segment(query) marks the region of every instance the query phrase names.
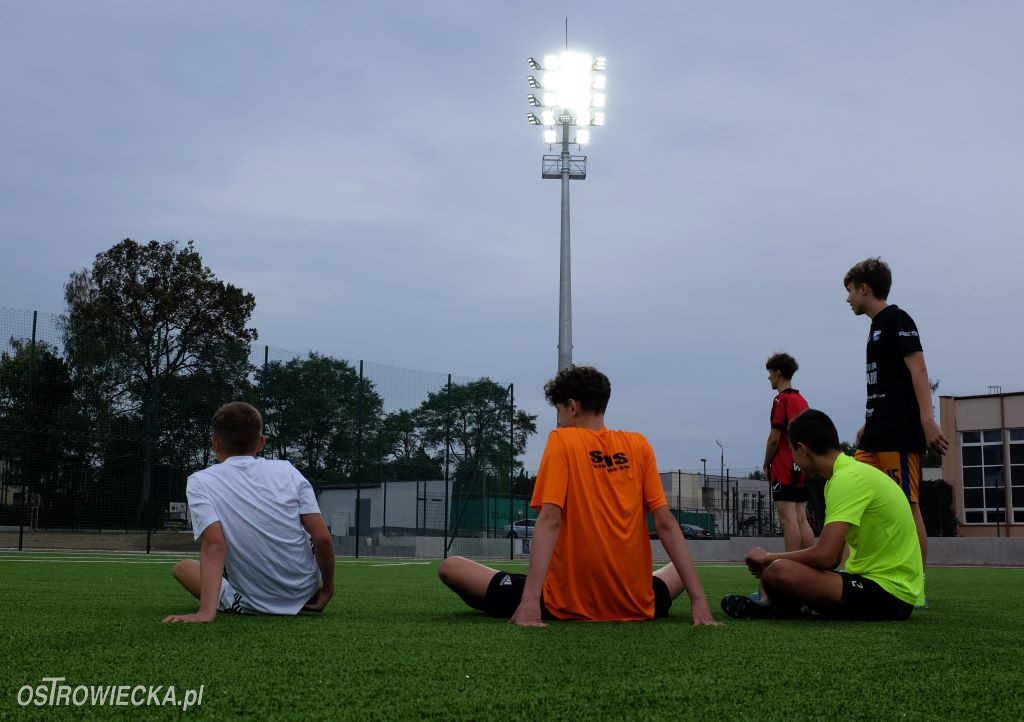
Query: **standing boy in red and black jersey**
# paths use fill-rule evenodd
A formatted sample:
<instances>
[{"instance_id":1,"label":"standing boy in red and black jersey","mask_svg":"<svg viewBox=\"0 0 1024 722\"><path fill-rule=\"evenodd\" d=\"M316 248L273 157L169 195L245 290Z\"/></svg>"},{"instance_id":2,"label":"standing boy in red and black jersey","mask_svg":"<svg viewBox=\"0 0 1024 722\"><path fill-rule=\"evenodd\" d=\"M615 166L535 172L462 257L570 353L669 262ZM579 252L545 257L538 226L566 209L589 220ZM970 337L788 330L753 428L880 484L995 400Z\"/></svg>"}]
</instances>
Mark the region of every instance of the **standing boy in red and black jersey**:
<instances>
[{"instance_id":1,"label":"standing boy in red and black jersey","mask_svg":"<svg viewBox=\"0 0 1024 722\"><path fill-rule=\"evenodd\" d=\"M788 437L788 425L791 420L808 408L808 403L792 385L791 380L799 366L795 359L783 351L771 356L765 364L772 389L778 392L773 402L770 420L772 426L767 440L763 468L765 478L769 480L782 528L786 552L807 548L814 545L814 535L807 520L806 507L808 496L805 476L794 463Z\"/></svg>"},{"instance_id":2,"label":"standing boy in red and black jersey","mask_svg":"<svg viewBox=\"0 0 1024 722\"><path fill-rule=\"evenodd\" d=\"M902 488L910 503L924 560L927 554L927 535L919 505L920 455L928 445L943 455L948 448L948 442L934 419L929 380L918 329L910 316L899 307L886 303L893 279L889 266L878 258L869 258L852 267L844 277L849 303L855 315L867 315L872 319L866 353L867 397L864 426L858 431L856 459L874 466L890 475Z\"/></svg>"}]
</instances>

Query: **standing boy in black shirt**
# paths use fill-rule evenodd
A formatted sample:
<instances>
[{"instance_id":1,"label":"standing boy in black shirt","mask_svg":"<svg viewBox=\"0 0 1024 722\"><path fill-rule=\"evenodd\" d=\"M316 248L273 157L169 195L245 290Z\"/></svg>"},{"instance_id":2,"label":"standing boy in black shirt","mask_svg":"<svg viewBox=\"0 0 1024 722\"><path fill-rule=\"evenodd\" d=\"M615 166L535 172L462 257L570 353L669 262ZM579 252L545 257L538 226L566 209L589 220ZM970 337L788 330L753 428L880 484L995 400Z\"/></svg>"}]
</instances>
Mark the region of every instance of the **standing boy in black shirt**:
<instances>
[{"instance_id":1,"label":"standing boy in black shirt","mask_svg":"<svg viewBox=\"0 0 1024 722\"><path fill-rule=\"evenodd\" d=\"M890 267L878 258L869 258L851 267L844 279L849 304L855 315L867 315L872 319L866 353L867 399L864 424L858 432L856 459L869 464L889 474L902 488L910 503L922 551L922 559L926 560L927 536L919 505L920 457L927 444L942 454L948 449L948 442L934 419L929 380L922 347L916 325L910 316L899 307L886 303L892 280Z\"/></svg>"}]
</instances>

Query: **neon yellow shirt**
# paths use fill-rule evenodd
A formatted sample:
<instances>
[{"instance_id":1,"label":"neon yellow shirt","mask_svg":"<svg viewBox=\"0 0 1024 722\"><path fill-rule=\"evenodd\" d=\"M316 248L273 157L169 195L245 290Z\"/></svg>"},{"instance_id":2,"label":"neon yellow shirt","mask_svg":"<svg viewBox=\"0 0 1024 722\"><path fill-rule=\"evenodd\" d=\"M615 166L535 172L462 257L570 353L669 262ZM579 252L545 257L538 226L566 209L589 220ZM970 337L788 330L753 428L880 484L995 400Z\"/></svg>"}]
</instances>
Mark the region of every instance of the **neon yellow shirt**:
<instances>
[{"instance_id":1,"label":"neon yellow shirt","mask_svg":"<svg viewBox=\"0 0 1024 722\"><path fill-rule=\"evenodd\" d=\"M825 523L844 522L851 524L844 538L852 550L844 568L848 573L859 574L876 583L895 597L916 606L924 603L924 578L920 545L909 503L900 487L886 473L841 453L834 464L833 473L824 490L826 509Z\"/></svg>"}]
</instances>

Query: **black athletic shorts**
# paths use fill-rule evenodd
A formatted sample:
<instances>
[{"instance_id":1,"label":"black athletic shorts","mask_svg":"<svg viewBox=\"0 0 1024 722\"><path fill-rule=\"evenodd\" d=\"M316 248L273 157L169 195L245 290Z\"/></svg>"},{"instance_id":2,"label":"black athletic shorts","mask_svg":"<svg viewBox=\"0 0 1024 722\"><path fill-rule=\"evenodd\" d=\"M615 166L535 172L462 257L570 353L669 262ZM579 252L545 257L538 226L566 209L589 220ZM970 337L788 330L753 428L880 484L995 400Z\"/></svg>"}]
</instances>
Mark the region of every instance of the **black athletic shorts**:
<instances>
[{"instance_id":1,"label":"black athletic shorts","mask_svg":"<svg viewBox=\"0 0 1024 722\"><path fill-rule=\"evenodd\" d=\"M786 484L776 481L771 483L772 500L776 501L805 502L809 501L809 494L806 486L802 487L798 487L788 484Z\"/></svg>"},{"instance_id":2,"label":"black athletic shorts","mask_svg":"<svg viewBox=\"0 0 1024 722\"><path fill-rule=\"evenodd\" d=\"M520 604L525 585L526 575L499 571L492 578L488 586L482 610L492 617L511 618ZM652 576L652 586L655 597L655 618L667 617L673 601L664 580ZM542 596L541 603L542 619L549 620L558 619L546 609Z\"/></svg>"},{"instance_id":3,"label":"black athletic shorts","mask_svg":"<svg viewBox=\"0 0 1024 722\"><path fill-rule=\"evenodd\" d=\"M842 600L844 604L827 610L824 615L856 620L902 621L909 618L914 608L912 605L892 595L875 582L860 575L846 572L838 572L843 578Z\"/></svg>"}]
</instances>

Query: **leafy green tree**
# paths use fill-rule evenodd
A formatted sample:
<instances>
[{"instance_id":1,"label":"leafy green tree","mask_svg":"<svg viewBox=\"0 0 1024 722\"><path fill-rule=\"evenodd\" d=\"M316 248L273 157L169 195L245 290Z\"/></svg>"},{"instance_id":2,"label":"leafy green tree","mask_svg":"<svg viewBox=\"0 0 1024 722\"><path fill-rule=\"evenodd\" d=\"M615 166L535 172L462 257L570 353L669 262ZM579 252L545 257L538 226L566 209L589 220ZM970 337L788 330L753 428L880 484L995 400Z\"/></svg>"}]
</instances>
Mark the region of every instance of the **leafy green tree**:
<instances>
[{"instance_id":1,"label":"leafy green tree","mask_svg":"<svg viewBox=\"0 0 1024 722\"><path fill-rule=\"evenodd\" d=\"M422 480L439 479L443 477L443 456L433 457L427 452L414 412L410 410L400 410L385 416L372 443L375 458L379 460L376 468L368 474L368 479L393 480Z\"/></svg>"},{"instance_id":2,"label":"leafy green tree","mask_svg":"<svg viewBox=\"0 0 1024 722\"><path fill-rule=\"evenodd\" d=\"M456 491L470 491L486 481L489 489L499 493L508 493L510 477L523 469L522 457L528 438L536 432L536 416L521 410L515 410L511 446L509 435L510 413L508 389L486 377L463 384L453 384L450 388L431 393L413 414L425 448L442 458L447 438L450 443L450 458L455 466Z\"/></svg>"},{"instance_id":3,"label":"leafy green tree","mask_svg":"<svg viewBox=\"0 0 1024 722\"><path fill-rule=\"evenodd\" d=\"M247 327L256 302L252 294L216 278L190 242L182 246L174 242L140 244L128 238L96 256L92 267L73 273L65 287L66 311L62 319L63 341L74 386L97 442L94 459L106 469L111 460L132 457L133 464L144 467L141 482L128 488L129 506L136 509L135 523L140 522L153 466L159 463L159 421L164 399L172 398L166 409L169 419L183 423L207 417L199 428L205 428L214 405L209 398L185 408L198 395L185 393L186 386L195 389L201 381L224 393L243 388L250 369L247 346L258 337L255 330ZM191 463L200 458L207 443L200 433L174 436L174 463ZM118 448L101 448L114 442Z\"/></svg>"},{"instance_id":4,"label":"leafy green tree","mask_svg":"<svg viewBox=\"0 0 1024 722\"><path fill-rule=\"evenodd\" d=\"M33 355L31 340L12 338L9 343L10 350L0 353L0 459L7 473L2 483L7 486L16 485L18 496L24 492L41 503L38 522L44 526L74 526L76 511L88 502L92 470L87 460L87 452L82 434L83 422L80 405L75 396L68 367L54 346L37 341Z\"/></svg>"},{"instance_id":5,"label":"leafy green tree","mask_svg":"<svg viewBox=\"0 0 1024 722\"><path fill-rule=\"evenodd\" d=\"M372 440L381 425L383 402L369 379L360 379L358 371L345 361L312 352L307 357L268 363L258 370L256 394L264 416L268 441L266 454L277 458L288 459L312 481L319 483L353 480L358 469L375 461L369 453L374 447Z\"/></svg>"}]
</instances>

